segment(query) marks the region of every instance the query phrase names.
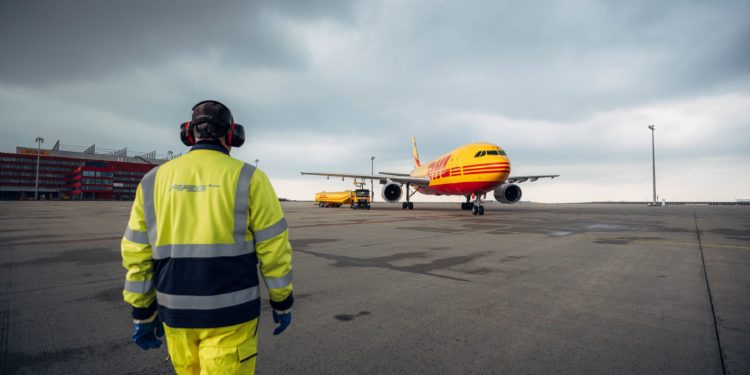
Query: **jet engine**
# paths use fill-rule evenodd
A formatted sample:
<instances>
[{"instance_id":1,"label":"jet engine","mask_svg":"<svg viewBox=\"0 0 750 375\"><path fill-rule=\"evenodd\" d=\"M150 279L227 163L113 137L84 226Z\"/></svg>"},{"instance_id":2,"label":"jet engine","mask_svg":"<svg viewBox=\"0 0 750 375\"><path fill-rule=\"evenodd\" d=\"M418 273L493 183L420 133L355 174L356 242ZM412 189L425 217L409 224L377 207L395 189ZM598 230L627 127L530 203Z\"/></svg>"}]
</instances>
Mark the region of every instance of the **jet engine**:
<instances>
[{"instance_id":1,"label":"jet engine","mask_svg":"<svg viewBox=\"0 0 750 375\"><path fill-rule=\"evenodd\" d=\"M390 181L383 187L382 194L382 198L386 201L390 203L398 202L402 195L403 190L401 185L394 182Z\"/></svg>"},{"instance_id":2,"label":"jet engine","mask_svg":"<svg viewBox=\"0 0 750 375\"><path fill-rule=\"evenodd\" d=\"M503 184L494 190L494 196L497 201L501 203L510 204L518 202L522 196L522 190L518 185L514 184Z\"/></svg>"}]
</instances>

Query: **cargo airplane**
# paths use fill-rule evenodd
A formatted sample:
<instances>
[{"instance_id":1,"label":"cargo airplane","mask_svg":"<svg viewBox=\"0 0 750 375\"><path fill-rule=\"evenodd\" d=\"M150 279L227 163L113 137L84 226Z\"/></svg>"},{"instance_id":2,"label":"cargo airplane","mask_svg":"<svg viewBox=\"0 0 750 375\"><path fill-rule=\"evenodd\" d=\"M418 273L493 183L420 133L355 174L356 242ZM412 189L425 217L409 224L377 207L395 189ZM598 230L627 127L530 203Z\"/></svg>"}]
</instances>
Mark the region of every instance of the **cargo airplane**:
<instances>
[{"instance_id":1,"label":"cargo airplane","mask_svg":"<svg viewBox=\"0 0 750 375\"><path fill-rule=\"evenodd\" d=\"M301 172L302 175L315 175L331 177L378 180L384 185L382 192L383 199L390 203L398 202L404 194L406 199L401 208L412 210L414 206L410 199L416 192L429 195L458 195L466 197L466 202L461 204L461 209L471 210L474 215L484 215L483 197L492 190L496 201L508 204L517 203L521 198L522 192L518 184L527 181L535 181L541 178L554 178L560 175L510 176L511 165L505 151L496 145L488 143L473 143L461 146L427 164L420 163L415 138L412 138L413 154L415 167L409 174L380 172L378 175L308 172ZM410 187L414 187L415 193L410 192ZM403 185L407 185L405 195Z\"/></svg>"}]
</instances>

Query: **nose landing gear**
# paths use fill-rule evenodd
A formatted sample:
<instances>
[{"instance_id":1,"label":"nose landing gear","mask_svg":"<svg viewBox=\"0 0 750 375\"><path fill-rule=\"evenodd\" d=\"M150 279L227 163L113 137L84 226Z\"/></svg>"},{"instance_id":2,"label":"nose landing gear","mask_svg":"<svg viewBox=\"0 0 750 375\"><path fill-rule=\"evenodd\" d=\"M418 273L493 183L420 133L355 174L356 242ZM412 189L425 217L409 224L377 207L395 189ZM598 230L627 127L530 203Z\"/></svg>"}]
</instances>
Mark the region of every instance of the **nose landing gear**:
<instances>
[{"instance_id":1,"label":"nose landing gear","mask_svg":"<svg viewBox=\"0 0 750 375\"><path fill-rule=\"evenodd\" d=\"M481 196L477 195L478 194L473 194L474 200L475 201L471 203L467 203L465 204L471 205L471 210L473 215L480 215L480 216L484 215L484 208L482 204L481 205L482 201Z\"/></svg>"}]
</instances>

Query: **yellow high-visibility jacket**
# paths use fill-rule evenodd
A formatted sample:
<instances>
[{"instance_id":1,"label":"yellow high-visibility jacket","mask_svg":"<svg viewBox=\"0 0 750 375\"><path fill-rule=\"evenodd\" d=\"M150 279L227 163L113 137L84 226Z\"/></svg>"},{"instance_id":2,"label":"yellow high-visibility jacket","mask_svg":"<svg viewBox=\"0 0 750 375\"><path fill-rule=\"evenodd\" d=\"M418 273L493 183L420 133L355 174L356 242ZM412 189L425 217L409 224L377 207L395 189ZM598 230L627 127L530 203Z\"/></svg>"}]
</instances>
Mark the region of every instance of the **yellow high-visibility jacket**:
<instances>
[{"instance_id":1,"label":"yellow high-visibility jacket","mask_svg":"<svg viewBox=\"0 0 750 375\"><path fill-rule=\"evenodd\" d=\"M287 224L278 199L265 173L251 165L230 157L220 145L198 144L187 154L153 169L145 175L138 187L130 218L121 245L123 264L127 271L123 295L126 302L133 306L134 319L147 319L158 309L160 319L170 327L187 328L209 328L233 325L257 318L260 313L258 267L269 291L271 307L278 310L288 310L292 305L292 250L288 238Z\"/></svg>"}]
</instances>

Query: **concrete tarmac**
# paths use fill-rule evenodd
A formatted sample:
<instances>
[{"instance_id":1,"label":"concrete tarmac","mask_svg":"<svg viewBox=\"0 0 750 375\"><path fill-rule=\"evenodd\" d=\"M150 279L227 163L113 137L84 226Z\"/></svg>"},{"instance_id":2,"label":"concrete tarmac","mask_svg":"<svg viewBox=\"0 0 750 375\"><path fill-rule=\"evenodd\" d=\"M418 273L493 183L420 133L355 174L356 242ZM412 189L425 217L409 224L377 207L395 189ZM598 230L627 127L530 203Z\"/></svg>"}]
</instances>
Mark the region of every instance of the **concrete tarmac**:
<instances>
[{"instance_id":1,"label":"concrete tarmac","mask_svg":"<svg viewBox=\"0 0 750 375\"><path fill-rule=\"evenodd\" d=\"M292 327L275 337L264 290L257 374L750 374L750 208L730 206L679 206L657 207L618 205L519 204L513 205L488 204L485 216L476 217L452 204L415 202L415 211L402 211L399 205L375 204L373 210L319 208L307 202L284 203L294 251L295 299ZM172 374L165 349L143 351L130 342L132 323L121 293L125 272L120 263L119 244L130 210L130 202L0 202L0 374Z\"/></svg>"}]
</instances>

